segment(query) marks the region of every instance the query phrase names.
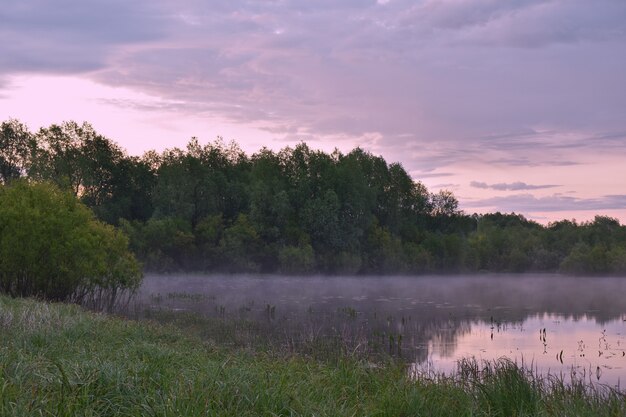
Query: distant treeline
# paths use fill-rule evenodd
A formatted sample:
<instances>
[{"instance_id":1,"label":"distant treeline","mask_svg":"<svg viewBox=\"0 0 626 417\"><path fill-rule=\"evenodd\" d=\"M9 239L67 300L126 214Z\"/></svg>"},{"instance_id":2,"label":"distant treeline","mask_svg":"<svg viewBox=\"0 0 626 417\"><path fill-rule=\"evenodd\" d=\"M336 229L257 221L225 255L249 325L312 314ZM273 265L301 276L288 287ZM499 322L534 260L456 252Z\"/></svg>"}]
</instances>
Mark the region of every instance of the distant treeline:
<instances>
[{"instance_id":1,"label":"distant treeline","mask_svg":"<svg viewBox=\"0 0 626 417\"><path fill-rule=\"evenodd\" d=\"M592 222L578 224L567 219L544 226L515 214L466 215L458 209L458 201L449 190L431 194L424 185L413 180L399 163L390 163L359 148L347 153L311 150L305 143L276 152L264 148L249 157L235 144L225 144L220 140L203 146L193 138L184 149L169 149L160 154L151 150L141 157L128 156L118 145L98 134L89 124L61 123L32 133L17 120L5 121L0 127L0 180L3 184L24 176L31 181L53 183L72 192L102 220L120 228L129 236L131 248L149 271L215 271L305 273L424 273L496 271L537 271L588 274L626 274L626 228L610 217L599 216Z\"/></svg>"}]
</instances>

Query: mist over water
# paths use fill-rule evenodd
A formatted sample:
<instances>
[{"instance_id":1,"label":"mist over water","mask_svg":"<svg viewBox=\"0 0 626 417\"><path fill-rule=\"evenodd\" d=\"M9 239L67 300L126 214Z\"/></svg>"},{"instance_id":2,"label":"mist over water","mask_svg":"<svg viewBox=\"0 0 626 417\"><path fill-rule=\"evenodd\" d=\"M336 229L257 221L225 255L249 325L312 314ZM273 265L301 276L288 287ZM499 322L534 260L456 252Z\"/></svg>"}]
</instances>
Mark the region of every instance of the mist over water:
<instances>
[{"instance_id":1,"label":"mist over water","mask_svg":"<svg viewBox=\"0 0 626 417\"><path fill-rule=\"evenodd\" d=\"M626 278L564 277L556 275L502 275L399 277L311 276L185 275L146 275L135 304L149 310L188 311L211 317L243 319L257 323L274 337L342 337L355 348L370 347L384 350L414 363L414 370L451 373L459 359L470 357L491 360L506 356L544 373L562 374L567 380L572 373L588 381L616 386L626 379Z\"/></svg>"}]
</instances>

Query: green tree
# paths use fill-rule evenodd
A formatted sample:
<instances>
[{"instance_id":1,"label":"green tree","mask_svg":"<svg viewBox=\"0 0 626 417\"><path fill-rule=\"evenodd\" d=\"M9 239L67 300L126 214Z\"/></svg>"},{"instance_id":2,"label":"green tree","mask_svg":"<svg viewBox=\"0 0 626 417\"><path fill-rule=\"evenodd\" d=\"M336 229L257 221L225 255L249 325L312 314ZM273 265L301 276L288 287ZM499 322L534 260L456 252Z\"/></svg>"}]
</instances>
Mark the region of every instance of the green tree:
<instances>
[{"instance_id":1,"label":"green tree","mask_svg":"<svg viewBox=\"0 0 626 417\"><path fill-rule=\"evenodd\" d=\"M234 221L241 212L248 208L248 196L246 192L248 163L244 154L233 144L229 147L218 141L203 146L193 137L185 150L178 149L166 150L159 159L156 186L154 190L153 200L156 217L175 217L187 220L194 226L202 219L209 215L222 214L226 219Z\"/></svg>"},{"instance_id":2,"label":"green tree","mask_svg":"<svg viewBox=\"0 0 626 417\"><path fill-rule=\"evenodd\" d=\"M52 125L47 128L40 129L35 136L37 143L29 176L37 180L53 182L63 189L70 189L77 197L82 194L84 175L85 171L84 166L85 161L83 157L81 148L86 138L97 135L92 127L86 123L80 125L75 122L65 122L60 125Z\"/></svg>"},{"instance_id":3,"label":"green tree","mask_svg":"<svg viewBox=\"0 0 626 417\"><path fill-rule=\"evenodd\" d=\"M262 243L256 231L246 215L240 214L234 224L225 230L220 244L221 250L225 258L227 269L236 272L258 272L262 269L259 260L259 254L262 249Z\"/></svg>"},{"instance_id":4,"label":"green tree","mask_svg":"<svg viewBox=\"0 0 626 417\"><path fill-rule=\"evenodd\" d=\"M128 250L128 241L121 232L96 220L92 212L72 195L48 183L29 183L25 181L18 181L0 188L0 291L15 296L33 296L53 300L83 302L97 295L106 296L111 304L121 291L134 291L140 283L141 274L139 265Z\"/></svg>"},{"instance_id":5,"label":"green tree","mask_svg":"<svg viewBox=\"0 0 626 417\"><path fill-rule=\"evenodd\" d=\"M364 246L364 266L367 272L384 273L395 273L406 272L408 266L406 260L404 249L401 241L398 237L394 237L386 228L381 227L374 223L369 229Z\"/></svg>"},{"instance_id":6,"label":"green tree","mask_svg":"<svg viewBox=\"0 0 626 417\"><path fill-rule=\"evenodd\" d=\"M297 274L304 274L312 272L315 266L315 255L313 249L310 244L303 244L299 246L286 246L280 249L278 256L280 267L280 271L284 273Z\"/></svg>"},{"instance_id":7,"label":"green tree","mask_svg":"<svg viewBox=\"0 0 626 417\"><path fill-rule=\"evenodd\" d=\"M0 126L0 184L7 183L12 180L23 176L27 173L30 163L30 158L34 143L33 136L23 124L16 120L12 119L2 123Z\"/></svg>"},{"instance_id":8,"label":"green tree","mask_svg":"<svg viewBox=\"0 0 626 417\"><path fill-rule=\"evenodd\" d=\"M221 249L219 244L223 235L224 226L222 214L205 217L199 222L194 231L196 242L199 252L200 257L199 268L202 270L207 270L216 269L221 265L222 261Z\"/></svg>"},{"instance_id":9,"label":"green tree","mask_svg":"<svg viewBox=\"0 0 626 417\"><path fill-rule=\"evenodd\" d=\"M281 157L270 150L264 149L252 156L252 162L249 191L250 197L250 218L259 232L260 237L269 243L275 243L283 238L285 229L288 222L293 216L293 212L287 189L288 185Z\"/></svg>"},{"instance_id":10,"label":"green tree","mask_svg":"<svg viewBox=\"0 0 626 417\"><path fill-rule=\"evenodd\" d=\"M446 190L442 190L437 193L431 195L432 215L437 216L451 216L459 214L460 212L458 208L458 201L451 191Z\"/></svg>"},{"instance_id":11,"label":"green tree","mask_svg":"<svg viewBox=\"0 0 626 417\"><path fill-rule=\"evenodd\" d=\"M190 223L182 219L170 217L164 218L153 218L144 223L123 221L120 226L130 237L131 248L142 261L147 270L162 272L170 272L193 269L197 251L194 237Z\"/></svg>"}]
</instances>

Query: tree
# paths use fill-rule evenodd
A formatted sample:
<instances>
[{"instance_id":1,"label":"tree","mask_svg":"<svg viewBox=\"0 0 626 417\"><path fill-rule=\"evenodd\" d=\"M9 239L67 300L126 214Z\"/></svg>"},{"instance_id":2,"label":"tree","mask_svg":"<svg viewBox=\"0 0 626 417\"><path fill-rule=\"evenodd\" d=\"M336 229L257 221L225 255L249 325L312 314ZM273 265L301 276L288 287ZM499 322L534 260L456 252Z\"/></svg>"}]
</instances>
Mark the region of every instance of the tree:
<instances>
[{"instance_id":1,"label":"tree","mask_svg":"<svg viewBox=\"0 0 626 417\"><path fill-rule=\"evenodd\" d=\"M25 126L17 120L11 119L0 124L0 183L7 183L26 174L29 165L31 150L34 143L32 135Z\"/></svg>"},{"instance_id":2,"label":"tree","mask_svg":"<svg viewBox=\"0 0 626 417\"><path fill-rule=\"evenodd\" d=\"M29 173L29 177L42 181L52 181L63 189L69 189L77 196L81 196L84 185L84 160L81 149L85 139L96 135L92 127L85 122L82 126L74 122L65 122L60 125L53 125L39 130L36 135L37 146L33 155L33 162Z\"/></svg>"},{"instance_id":3,"label":"tree","mask_svg":"<svg viewBox=\"0 0 626 417\"><path fill-rule=\"evenodd\" d=\"M227 262L228 269L235 272L259 272L261 268L259 261L259 254L262 248L262 244L257 232L252 225L246 215L240 214L234 224L225 230L220 244L221 250Z\"/></svg>"},{"instance_id":4,"label":"tree","mask_svg":"<svg viewBox=\"0 0 626 417\"><path fill-rule=\"evenodd\" d=\"M185 150L177 149L166 150L160 158L160 163L156 172L157 180L153 195L155 217L177 217L190 222L195 227L205 216L221 214L228 220L234 220L247 205L247 196L244 191L243 182L238 176L246 169L246 159L234 145L227 147L220 141L201 146L196 138L192 138Z\"/></svg>"},{"instance_id":5,"label":"tree","mask_svg":"<svg viewBox=\"0 0 626 417\"><path fill-rule=\"evenodd\" d=\"M310 244L305 244L298 246L286 246L280 249L278 257L281 272L292 274L304 274L312 272L315 265L315 255L313 249Z\"/></svg>"},{"instance_id":6,"label":"tree","mask_svg":"<svg viewBox=\"0 0 626 417\"><path fill-rule=\"evenodd\" d=\"M135 220L147 220L152 214L152 206L151 197L155 182L155 174L149 160L130 157L115 143L96 132L92 126L87 123L80 125L74 122L66 122L61 125L55 125L42 129L37 133L29 175L34 179L53 182L63 189L69 189L84 203L94 211L98 218L110 224L118 224L120 219Z\"/></svg>"},{"instance_id":7,"label":"tree","mask_svg":"<svg viewBox=\"0 0 626 417\"><path fill-rule=\"evenodd\" d=\"M252 165L249 190L250 200L250 219L254 224L260 235L267 243L274 243L284 236L284 231L288 221L293 217L291 204L287 190L287 182L280 156L267 149L263 149L252 156Z\"/></svg>"},{"instance_id":8,"label":"tree","mask_svg":"<svg viewBox=\"0 0 626 417\"><path fill-rule=\"evenodd\" d=\"M431 196L432 206L432 215L437 216L451 216L459 214L460 212L458 209L458 201L451 191L445 190L441 190L441 191Z\"/></svg>"},{"instance_id":9,"label":"tree","mask_svg":"<svg viewBox=\"0 0 626 417\"><path fill-rule=\"evenodd\" d=\"M18 121L10 120L0 124L0 186L24 177L38 181L48 181L71 192L103 221L120 227L129 235L131 248L147 268L163 271L200 270L323 272L335 273L471 271L558 271L601 274L626 271L626 228L615 219L600 215L590 222L561 221L544 226L516 214L464 215L454 194L446 190L431 194L422 183L413 180L400 163L390 163L359 147L345 154L337 150L329 153L309 148L305 143L275 151L264 148L249 157L234 143L226 144L220 139L204 145L193 137L185 148L147 152L142 158L130 157L117 144L98 134L90 124L70 122L43 128L34 136Z\"/></svg>"},{"instance_id":10,"label":"tree","mask_svg":"<svg viewBox=\"0 0 626 417\"><path fill-rule=\"evenodd\" d=\"M15 296L33 296L50 300L83 302L93 300L95 296L106 297L110 306L121 291L133 291L139 286L141 279L140 266L129 251L127 238L119 231L95 219L93 213L74 196L49 183L31 183L21 180L0 188L0 292Z\"/></svg>"}]
</instances>

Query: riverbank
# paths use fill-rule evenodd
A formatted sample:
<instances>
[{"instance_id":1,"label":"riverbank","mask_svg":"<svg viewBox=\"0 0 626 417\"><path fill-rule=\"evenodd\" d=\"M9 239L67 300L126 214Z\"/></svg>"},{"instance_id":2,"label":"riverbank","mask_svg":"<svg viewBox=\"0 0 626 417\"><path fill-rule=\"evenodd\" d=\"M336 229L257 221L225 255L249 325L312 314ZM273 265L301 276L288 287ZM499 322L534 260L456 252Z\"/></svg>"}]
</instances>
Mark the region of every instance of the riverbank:
<instances>
[{"instance_id":1,"label":"riverbank","mask_svg":"<svg viewBox=\"0 0 626 417\"><path fill-rule=\"evenodd\" d=\"M156 415L161 416L255 416L270 415L363 416L399 416L403 415L456 416L536 415L543 416L625 416L624 395L611 391L536 379L511 363L503 362L490 367L490 372L481 372L469 362L456 377L434 380L423 376L413 380L408 377L405 367L398 363L379 366L348 358L325 361L299 355L280 355L228 349L206 343L174 327L146 321L138 322L87 312L76 306L0 297L0 416L44 415L69 416L81 415L106 416Z\"/></svg>"}]
</instances>

